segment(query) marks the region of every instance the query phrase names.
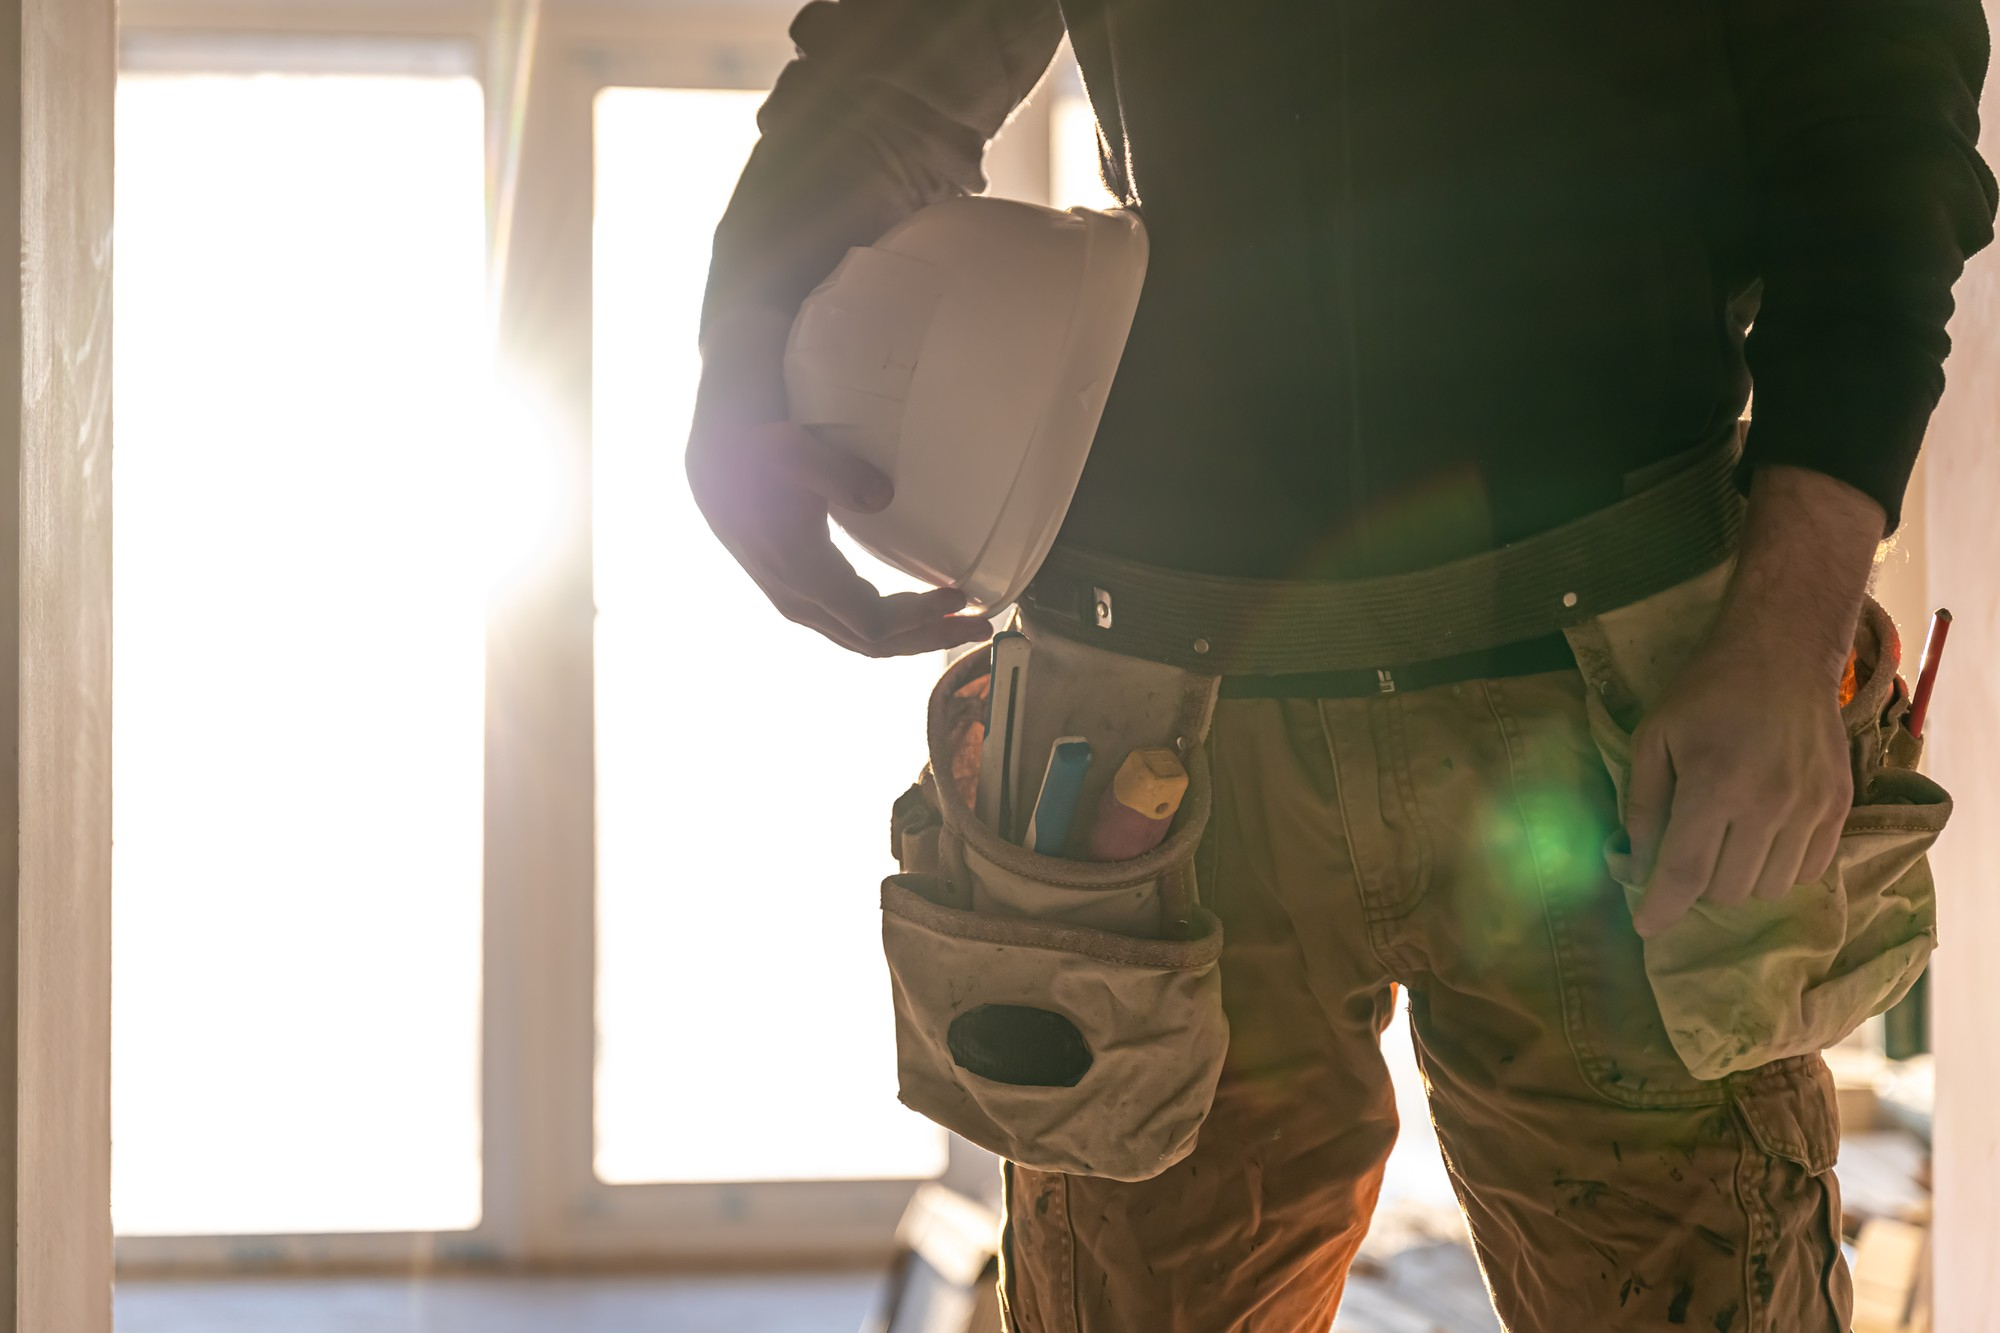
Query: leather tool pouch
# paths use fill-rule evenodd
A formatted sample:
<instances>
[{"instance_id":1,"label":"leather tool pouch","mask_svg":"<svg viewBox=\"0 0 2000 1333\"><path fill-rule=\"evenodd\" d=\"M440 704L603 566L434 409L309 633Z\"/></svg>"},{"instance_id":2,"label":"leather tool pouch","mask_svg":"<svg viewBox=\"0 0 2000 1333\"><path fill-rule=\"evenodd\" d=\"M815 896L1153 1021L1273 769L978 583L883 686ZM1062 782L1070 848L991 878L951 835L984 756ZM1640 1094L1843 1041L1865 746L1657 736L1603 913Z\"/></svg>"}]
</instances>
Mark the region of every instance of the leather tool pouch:
<instances>
[{"instance_id":1,"label":"leather tool pouch","mask_svg":"<svg viewBox=\"0 0 2000 1333\"><path fill-rule=\"evenodd\" d=\"M949 667L929 700L929 765L918 783L897 802L891 843L903 871L884 881L881 900L897 1027L900 1097L905 1104L983 1147L1030 1168L1132 1181L1154 1177L1190 1152L1212 1100L1228 1039L1220 994L1221 924L1199 901L1193 863L1212 808L1204 741L1215 694L1215 680L1033 633L1028 722L1025 769L1039 774L1055 736L1088 735L1098 756L1080 808L1090 812L1126 749L1179 741L1191 782L1164 842L1139 858L1102 863L1041 856L1004 840L973 818L971 804L986 663L978 651Z\"/></svg>"},{"instance_id":2,"label":"leather tool pouch","mask_svg":"<svg viewBox=\"0 0 2000 1333\"><path fill-rule=\"evenodd\" d=\"M1926 855L1950 815L1950 797L1916 769L1922 743L1907 731L1908 693L1898 675L1900 647L1894 624L1880 605L1869 598L1856 631L1858 692L1842 712L1852 753L1855 798L1829 872L1774 903L1753 898L1731 907L1698 902L1681 921L1644 943L1646 971L1670 1038L1690 1073L1708 1080L1832 1046L1901 998L1921 973L1936 942L1936 893ZM1630 775L1631 729L1702 642L1714 624L1731 566L1725 565L1695 580L1567 631L1587 684L1590 729L1617 788L1622 818ZM1623 832L1607 845L1606 862L1636 908L1642 890Z\"/></svg>"}]
</instances>

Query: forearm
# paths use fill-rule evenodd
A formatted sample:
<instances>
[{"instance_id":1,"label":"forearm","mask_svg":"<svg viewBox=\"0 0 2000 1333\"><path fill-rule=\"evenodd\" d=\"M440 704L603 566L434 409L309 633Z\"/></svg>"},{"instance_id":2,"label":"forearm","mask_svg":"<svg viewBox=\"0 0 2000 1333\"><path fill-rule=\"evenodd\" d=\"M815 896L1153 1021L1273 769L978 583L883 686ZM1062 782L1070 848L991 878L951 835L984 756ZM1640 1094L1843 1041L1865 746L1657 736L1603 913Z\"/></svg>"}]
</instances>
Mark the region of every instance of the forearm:
<instances>
[{"instance_id":1,"label":"forearm","mask_svg":"<svg viewBox=\"0 0 2000 1333\"><path fill-rule=\"evenodd\" d=\"M795 313L763 306L739 306L718 314L702 332L702 370L696 404L697 434L703 425L748 425L786 419L787 409L783 383L783 355Z\"/></svg>"},{"instance_id":2,"label":"forearm","mask_svg":"<svg viewBox=\"0 0 2000 1333\"><path fill-rule=\"evenodd\" d=\"M1979 93L1987 65L1988 37L1980 0L1733 0L1721 10L1758 203L1754 248L1762 299L1745 350L1755 385L1754 419L1745 450L1751 465L1803 467L1841 479L1879 501L1892 528L1930 414L1943 388L1953 287L1968 256L1989 242L1999 187L1977 151Z\"/></svg>"},{"instance_id":3,"label":"forearm","mask_svg":"<svg viewBox=\"0 0 2000 1333\"><path fill-rule=\"evenodd\" d=\"M1844 669L1884 522L1883 505L1851 485L1822 473L1799 467L1767 466L1756 472L1738 564L1712 643L1719 648L1756 654L1765 664L1790 674L1837 683Z\"/></svg>"}]
</instances>

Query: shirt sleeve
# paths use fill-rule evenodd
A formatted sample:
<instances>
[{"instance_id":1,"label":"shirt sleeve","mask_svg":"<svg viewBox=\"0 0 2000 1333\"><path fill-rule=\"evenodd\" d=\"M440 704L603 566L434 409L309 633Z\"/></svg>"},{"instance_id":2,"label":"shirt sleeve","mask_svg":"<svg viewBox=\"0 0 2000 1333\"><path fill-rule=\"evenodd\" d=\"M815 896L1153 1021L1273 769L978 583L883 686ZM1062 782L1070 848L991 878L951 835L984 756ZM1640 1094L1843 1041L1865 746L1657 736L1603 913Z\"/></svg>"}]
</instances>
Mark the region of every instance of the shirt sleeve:
<instances>
[{"instance_id":1,"label":"shirt sleeve","mask_svg":"<svg viewBox=\"0 0 2000 1333\"><path fill-rule=\"evenodd\" d=\"M745 308L791 313L852 246L871 244L895 223L931 201L982 190L984 147L1045 72L1065 31L1057 0L816 0L799 13L790 30L797 52L758 114L761 135L717 230L702 324L705 331L722 311Z\"/></svg>"},{"instance_id":2,"label":"shirt sleeve","mask_svg":"<svg viewBox=\"0 0 2000 1333\"><path fill-rule=\"evenodd\" d=\"M1990 44L1979 0L1729 0L1731 51L1758 194L1757 250L1763 297L1746 346L1755 394L1746 465L1802 465L1847 481L1881 502L1893 530L1928 420L1942 392L1953 286L1967 258L1991 240L1996 203L1995 179L1976 151L1978 101Z\"/></svg>"}]
</instances>

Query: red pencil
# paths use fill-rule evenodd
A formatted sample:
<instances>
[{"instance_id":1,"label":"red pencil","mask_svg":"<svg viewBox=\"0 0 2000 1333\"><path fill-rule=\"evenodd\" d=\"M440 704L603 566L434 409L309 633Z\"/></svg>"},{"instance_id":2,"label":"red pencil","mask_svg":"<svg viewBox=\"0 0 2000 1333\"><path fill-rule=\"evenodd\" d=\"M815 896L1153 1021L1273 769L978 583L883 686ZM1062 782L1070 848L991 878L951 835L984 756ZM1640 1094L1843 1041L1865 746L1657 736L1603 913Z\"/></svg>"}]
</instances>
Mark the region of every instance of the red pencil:
<instances>
[{"instance_id":1,"label":"red pencil","mask_svg":"<svg viewBox=\"0 0 2000 1333\"><path fill-rule=\"evenodd\" d=\"M1919 672L1905 726L1913 737L1921 737L1924 723L1937 672L1952 620L1951 612L1942 608L1936 611L1925 642Z\"/></svg>"}]
</instances>

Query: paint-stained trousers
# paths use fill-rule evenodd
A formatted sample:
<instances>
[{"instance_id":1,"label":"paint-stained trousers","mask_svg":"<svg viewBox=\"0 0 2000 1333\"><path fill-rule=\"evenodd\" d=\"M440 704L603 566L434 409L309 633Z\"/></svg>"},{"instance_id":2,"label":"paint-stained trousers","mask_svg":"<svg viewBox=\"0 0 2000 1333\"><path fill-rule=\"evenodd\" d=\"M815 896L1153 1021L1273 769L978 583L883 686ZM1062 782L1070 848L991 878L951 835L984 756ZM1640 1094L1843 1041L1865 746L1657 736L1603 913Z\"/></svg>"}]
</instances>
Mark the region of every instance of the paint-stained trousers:
<instances>
[{"instance_id":1,"label":"paint-stained trousers","mask_svg":"<svg viewBox=\"0 0 2000 1333\"><path fill-rule=\"evenodd\" d=\"M1224 923L1223 994L1231 1031L1227 1069L1194 1153L1158 1178L1135 1184L1009 1168L1003 1286L1012 1333L1326 1333L1376 1198L1398 1121L1379 1040L1402 982L1439 1138L1498 1311L1509 1333L1582 1333L1691 1329L1704 1333L1835 1333L1848 1327L1851 1288L1838 1246L1837 1125L1832 1081L1818 1056L1787 1060L1713 1084L1692 1079L1671 1049L1649 989L1622 889L1605 874L1600 849L1617 820L1612 786L1586 728L1580 677L1568 671L1351 700L1223 698L1210 739L1217 804L1199 866L1205 896Z\"/></svg>"}]
</instances>

